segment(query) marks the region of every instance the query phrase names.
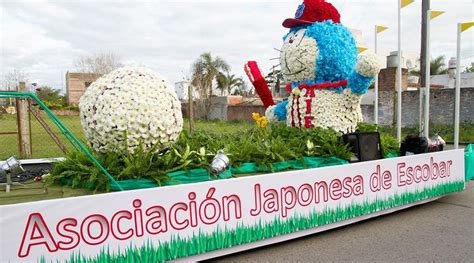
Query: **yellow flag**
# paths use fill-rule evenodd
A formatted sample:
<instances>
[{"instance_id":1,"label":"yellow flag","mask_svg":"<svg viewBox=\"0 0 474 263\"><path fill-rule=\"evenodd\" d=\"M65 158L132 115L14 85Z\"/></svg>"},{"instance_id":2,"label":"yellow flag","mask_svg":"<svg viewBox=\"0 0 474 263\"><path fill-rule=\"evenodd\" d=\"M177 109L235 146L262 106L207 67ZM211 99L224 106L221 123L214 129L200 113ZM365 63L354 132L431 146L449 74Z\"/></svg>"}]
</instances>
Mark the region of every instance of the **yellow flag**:
<instances>
[{"instance_id":1,"label":"yellow flag","mask_svg":"<svg viewBox=\"0 0 474 263\"><path fill-rule=\"evenodd\" d=\"M400 0L401 6L401 8L403 8L408 5L414 2L414 0Z\"/></svg>"},{"instance_id":2,"label":"yellow flag","mask_svg":"<svg viewBox=\"0 0 474 263\"><path fill-rule=\"evenodd\" d=\"M474 26L474 22L468 22L466 23L461 23L461 32L463 32L473 26Z\"/></svg>"},{"instance_id":3,"label":"yellow flag","mask_svg":"<svg viewBox=\"0 0 474 263\"><path fill-rule=\"evenodd\" d=\"M377 24L376 28L376 32L379 33L384 31L389 28L384 26L378 26Z\"/></svg>"},{"instance_id":4,"label":"yellow flag","mask_svg":"<svg viewBox=\"0 0 474 263\"><path fill-rule=\"evenodd\" d=\"M361 53L367 50L369 48L363 47L358 47L358 53Z\"/></svg>"},{"instance_id":5,"label":"yellow flag","mask_svg":"<svg viewBox=\"0 0 474 263\"><path fill-rule=\"evenodd\" d=\"M431 19L433 19L443 14L444 13L446 12L443 11L431 11Z\"/></svg>"}]
</instances>

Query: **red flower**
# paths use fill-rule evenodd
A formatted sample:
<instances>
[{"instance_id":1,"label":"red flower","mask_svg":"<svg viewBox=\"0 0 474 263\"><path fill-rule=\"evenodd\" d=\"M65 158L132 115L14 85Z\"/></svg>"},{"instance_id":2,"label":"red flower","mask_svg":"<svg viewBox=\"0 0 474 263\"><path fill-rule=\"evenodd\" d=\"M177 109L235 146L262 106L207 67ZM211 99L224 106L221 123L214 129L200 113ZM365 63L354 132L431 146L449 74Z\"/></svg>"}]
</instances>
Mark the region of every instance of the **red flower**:
<instances>
[{"instance_id":1,"label":"red flower","mask_svg":"<svg viewBox=\"0 0 474 263\"><path fill-rule=\"evenodd\" d=\"M331 20L335 23L340 23L340 15L336 8L332 4L328 3L323 0L304 0L302 4L298 8L294 18L287 19L283 22L283 26L289 28L305 24L309 25L315 22L320 22L328 20Z\"/></svg>"}]
</instances>

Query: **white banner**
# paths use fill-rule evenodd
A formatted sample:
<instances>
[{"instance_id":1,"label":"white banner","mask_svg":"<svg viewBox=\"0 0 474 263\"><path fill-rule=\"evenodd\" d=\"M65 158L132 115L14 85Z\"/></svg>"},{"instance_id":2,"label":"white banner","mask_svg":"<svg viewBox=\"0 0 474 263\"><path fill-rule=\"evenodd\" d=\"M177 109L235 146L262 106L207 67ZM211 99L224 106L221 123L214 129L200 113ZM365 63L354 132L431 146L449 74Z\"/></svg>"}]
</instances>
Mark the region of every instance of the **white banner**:
<instances>
[{"instance_id":1,"label":"white banner","mask_svg":"<svg viewBox=\"0 0 474 263\"><path fill-rule=\"evenodd\" d=\"M323 168L293 171L192 184L61 199L21 204L0 206L0 262L20 262L70 260L73 253L76 262L100 258L115 260L119 257L131 257L153 261L173 259L272 237L339 221L464 189L464 154L462 150L442 152Z\"/></svg>"}]
</instances>

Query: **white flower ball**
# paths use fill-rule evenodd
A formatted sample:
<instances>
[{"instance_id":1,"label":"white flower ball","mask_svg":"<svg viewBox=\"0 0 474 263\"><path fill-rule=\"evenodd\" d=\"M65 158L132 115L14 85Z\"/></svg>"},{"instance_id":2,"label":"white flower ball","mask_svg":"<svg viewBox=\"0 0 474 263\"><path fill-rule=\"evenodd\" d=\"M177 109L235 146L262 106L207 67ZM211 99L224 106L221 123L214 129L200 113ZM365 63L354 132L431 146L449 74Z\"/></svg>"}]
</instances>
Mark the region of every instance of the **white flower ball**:
<instances>
[{"instance_id":1,"label":"white flower ball","mask_svg":"<svg viewBox=\"0 0 474 263\"><path fill-rule=\"evenodd\" d=\"M158 150L165 148L177 140L183 126L183 122L180 103L172 85L165 80L159 75L148 69L140 67L123 67L103 76L89 86L81 98L79 103L81 123L90 146L97 152L117 151L126 152L133 152L141 143L146 151L154 146Z\"/></svg>"},{"instance_id":2,"label":"white flower ball","mask_svg":"<svg viewBox=\"0 0 474 263\"><path fill-rule=\"evenodd\" d=\"M368 52L364 54L359 55L358 63L357 63L356 67L356 71L360 74L365 77L373 77L377 75L380 69L380 64L379 66L378 60L375 54Z\"/></svg>"}]
</instances>

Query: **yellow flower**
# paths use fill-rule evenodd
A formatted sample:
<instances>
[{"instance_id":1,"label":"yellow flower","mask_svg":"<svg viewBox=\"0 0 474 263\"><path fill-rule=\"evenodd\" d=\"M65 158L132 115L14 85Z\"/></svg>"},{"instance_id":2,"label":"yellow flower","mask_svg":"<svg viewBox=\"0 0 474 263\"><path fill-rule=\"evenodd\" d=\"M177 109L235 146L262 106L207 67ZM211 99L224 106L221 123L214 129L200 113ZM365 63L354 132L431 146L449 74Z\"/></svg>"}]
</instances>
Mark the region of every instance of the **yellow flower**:
<instances>
[{"instance_id":1,"label":"yellow flower","mask_svg":"<svg viewBox=\"0 0 474 263\"><path fill-rule=\"evenodd\" d=\"M264 115L259 121L258 125L260 126L258 127L265 128L268 122L266 117Z\"/></svg>"},{"instance_id":2,"label":"yellow flower","mask_svg":"<svg viewBox=\"0 0 474 263\"><path fill-rule=\"evenodd\" d=\"M256 112L252 113L252 118L256 121L256 125L261 128L267 127L266 126L268 122L266 117L264 116L262 116L258 113L254 113Z\"/></svg>"},{"instance_id":3,"label":"yellow flower","mask_svg":"<svg viewBox=\"0 0 474 263\"><path fill-rule=\"evenodd\" d=\"M260 117L260 114L255 112L253 113L252 114L252 118L257 121Z\"/></svg>"}]
</instances>

